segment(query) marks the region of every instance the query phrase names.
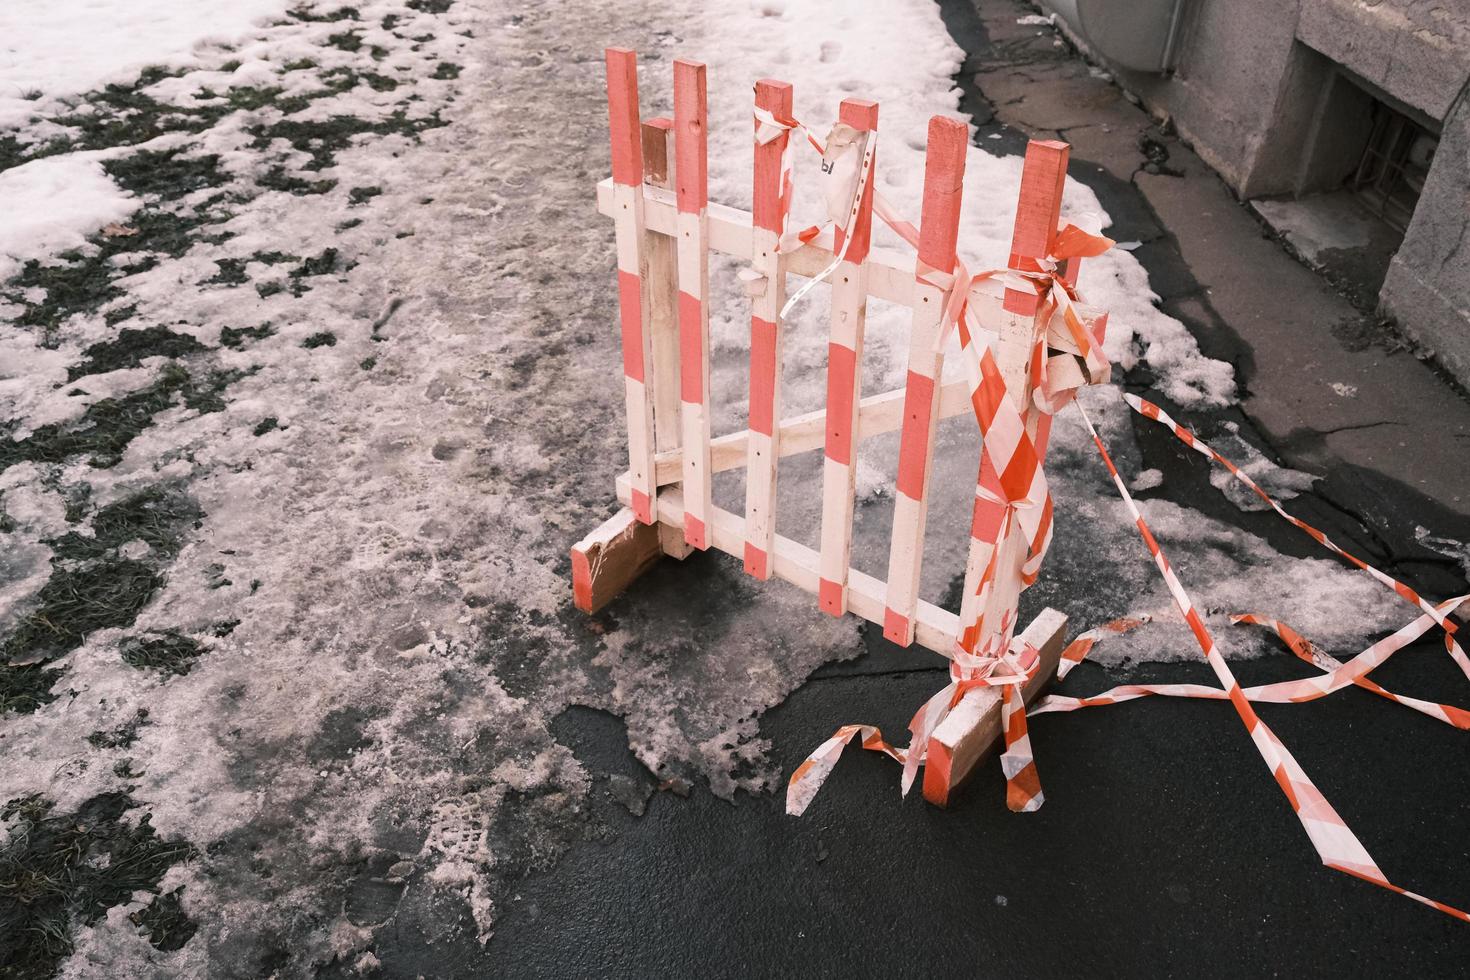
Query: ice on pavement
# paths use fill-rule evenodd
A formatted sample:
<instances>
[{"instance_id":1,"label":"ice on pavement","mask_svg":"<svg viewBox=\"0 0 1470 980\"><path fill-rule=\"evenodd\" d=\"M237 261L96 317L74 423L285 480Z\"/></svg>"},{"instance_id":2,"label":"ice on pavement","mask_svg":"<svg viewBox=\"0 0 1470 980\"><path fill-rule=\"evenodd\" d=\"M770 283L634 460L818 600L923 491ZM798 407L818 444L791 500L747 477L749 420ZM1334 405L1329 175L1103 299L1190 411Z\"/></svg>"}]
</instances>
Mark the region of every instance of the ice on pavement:
<instances>
[{"instance_id":1,"label":"ice on pavement","mask_svg":"<svg viewBox=\"0 0 1470 980\"><path fill-rule=\"evenodd\" d=\"M960 57L931 0L856 7L839 3L524 5L482 0L291 4L301 15L258 21L283 4L216 3L203 24L172 18L145 50L129 19L99 19L84 4L24 4L6 54L61 36L83 16L103 57L70 60L8 119L24 160L0 172L0 189L47 175L84 190L59 236L0 248L37 261L0 285L0 434L30 454L0 470L0 630L16 631L38 607L48 578L73 568L58 542L70 532L159 579L133 621L95 629L55 662L49 704L0 716L0 802L37 794L64 814L100 792L128 791L160 835L189 841L203 855L164 878L201 931L178 951L142 939L123 906L76 928L69 975L262 974L283 955L293 976L330 961L368 962L380 920L351 910L363 868L399 892L396 927L431 945L463 931L488 942L505 885L598 831L589 804L593 776L550 729L568 705L605 709L625 720L630 747L659 778L699 778L721 797L779 786L757 720L824 663L863 652L855 622L817 615L808 596L745 579L735 563L693 560L690 589L654 577L609 616L592 621L570 610L566 549L611 512L613 478L626 465L610 225L594 213L593 185L608 172L601 50L613 42L642 50L645 115L669 111L671 56L710 62L712 200L748 203L750 83L768 75L794 82L797 114L822 131L845 95L880 101L879 186L905 214L917 217L927 116L957 110ZM1254 536L1157 498L1143 504L1186 584L1210 612L1269 611L1338 652L1405 617L1390 593L1332 563L1280 556ZM1196 657L1079 426L1064 416L1054 436L1051 467L1062 531L1036 596L1066 603L1077 629L1129 612L1159 613L1160 623L1097 650L1103 661ZM1108 352L1123 368L1144 361L1177 404L1209 408L1234 400L1231 366L1204 357L1184 327L1155 308L1145 270L1122 250L1085 264L1088 300L1111 310ZM143 90L186 121L137 145L88 146L69 94L133 71L144 61L172 66ZM961 569L975 466L974 423L961 418L943 428L924 586L937 599ZM1004 264L1021 160L970 147L962 251L975 269ZM742 424L747 318L730 263L719 264L712 319L720 425ZM820 405L826 342L820 291L789 327L785 388L793 412ZM857 562L881 573L894 448L882 439L864 450ZM148 494L181 495L177 533L111 543L97 515ZM866 388L900 382L908 315L876 303L869 319ZM1086 398L1127 476L1147 481L1124 406L1111 390ZM130 642L178 634L199 648L186 673L136 668L122 656ZM798 492L810 456L783 469L782 529L813 537L815 506ZM123 443L56 455L35 446L81 444L84 432L144 415ZM87 269L94 259L111 278L78 301L44 267ZM1065 215L1107 224L1094 193L1069 179ZM121 219L147 226L141 237L79 247L77 239ZM87 736L112 729L147 709L132 745L98 748ZM1227 653L1264 651L1261 638L1220 629Z\"/></svg>"}]
</instances>

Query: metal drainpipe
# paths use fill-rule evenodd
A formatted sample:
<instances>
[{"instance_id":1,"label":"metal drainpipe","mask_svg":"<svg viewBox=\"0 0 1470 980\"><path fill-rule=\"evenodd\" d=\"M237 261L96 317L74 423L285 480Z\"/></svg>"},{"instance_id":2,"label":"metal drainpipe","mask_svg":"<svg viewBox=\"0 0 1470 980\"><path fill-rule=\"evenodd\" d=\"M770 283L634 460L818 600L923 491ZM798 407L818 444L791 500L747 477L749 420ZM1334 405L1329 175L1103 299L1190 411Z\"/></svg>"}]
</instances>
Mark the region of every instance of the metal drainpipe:
<instances>
[{"instance_id":1,"label":"metal drainpipe","mask_svg":"<svg viewBox=\"0 0 1470 980\"><path fill-rule=\"evenodd\" d=\"M1172 61L1174 53L1185 0L1175 0L1166 44L1161 60L1160 72L1169 73L1172 69Z\"/></svg>"}]
</instances>

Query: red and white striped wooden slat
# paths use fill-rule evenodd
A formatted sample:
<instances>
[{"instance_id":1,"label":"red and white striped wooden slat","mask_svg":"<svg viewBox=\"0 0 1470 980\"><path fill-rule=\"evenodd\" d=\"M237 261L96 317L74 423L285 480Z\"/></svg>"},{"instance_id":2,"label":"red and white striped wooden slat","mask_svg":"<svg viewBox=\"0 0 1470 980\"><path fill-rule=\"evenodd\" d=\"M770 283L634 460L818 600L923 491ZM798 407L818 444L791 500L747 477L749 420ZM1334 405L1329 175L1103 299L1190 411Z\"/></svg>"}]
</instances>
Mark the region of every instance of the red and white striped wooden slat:
<instances>
[{"instance_id":1,"label":"red and white striped wooden slat","mask_svg":"<svg viewBox=\"0 0 1470 980\"><path fill-rule=\"evenodd\" d=\"M615 227L626 407L628 420L630 475L633 491L632 510L639 521L648 525L654 521L652 502L656 492L654 417L653 397L646 371L652 364L651 337L648 316L649 307L643 253L645 234L642 161L636 55L629 49L609 48L605 51L614 191Z\"/></svg>"},{"instance_id":2,"label":"red and white striped wooden slat","mask_svg":"<svg viewBox=\"0 0 1470 980\"><path fill-rule=\"evenodd\" d=\"M870 244L875 172L866 179L861 203L849 229L836 228L833 253L846 255L832 275L827 397L827 421L823 478L819 608L837 617L847 612L847 584L849 575L855 486L857 413L861 397L861 364L867 299L866 262ZM847 99L841 105L839 121L858 131L872 134L877 130L878 104L867 100ZM876 170L876 156L870 165Z\"/></svg>"},{"instance_id":3,"label":"red and white striped wooden slat","mask_svg":"<svg viewBox=\"0 0 1470 980\"><path fill-rule=\"evenodd\" d=\"M993 499L977 493L972 519L971 536L960 622L971 629L977 621L985 623L988 631L1014 626L1016 605L1022 585L1020 568L1026 557L1026 536L1014 521L1006 522L1000 474L983 448L979 483ZM1008 268L1021 271L1040 271L1039 260L1051 253L1059 218L1069 147L1065 142L1032 140L1026 151ZM1009 395L1024 417L1026 433L1037 447L1036 462L1039 466L1051 419L1032 405L1028 378L1038 302L1035 292L1007 288L999 305L989 297L973 292L971 302L983 324L1001 334L995 358ZM981 603L979 589L984 571L992 559L996 565L991 586ZM962 640L969 649L981 639L972 632Z\"/></svg>"},{"instance_id":4,"label":"red and white striped wooden slat","mask_svg":"<svg viewBox=\"0 0 1470 980\"><path fill-rule=\"evenodd\" d=\"M682 438L679 381L679 353L677 251L675 237L656 233L650 229L644 240L645 271L644 278L648 304L652 357L651 381L653 390L656 455L656 485L661 486L670 481L662 479L664 453L679 454ZM672 191L675 159L672 117L655 117L642 123L642 145L645 188ZM693 550L684 539L682 531L659 521L659 539L664 553L682 561ZM649 217L649 199L645 192L645 220Z\"/></svg>"},{"instance_id":5,"label":"red and white striped wooden slat","mask_svg":"<svg viewBox=\"0 0 1470 980\"><path fill-rule=\"evenodd\" d=\"M707 123L706 66L700 63L678 58L674 63L674 103L677 203L681 415L683 448L683 494L686 510L685 541L702 550L708 547L707 525L712 504L712 475L710 467L709 354L708 308L707 153Z\"/></svg>"},{"instance_id":6,"label":"red and white striped wooden slat","mask_svg":"<svg viewBox=\"0 0 1470 980\"><path fill-rule=\"evenodd\" d=\"M913 615L920 582L929 479L932 465L934 439L939 416L938 403L943 360L935 345L944 312L942 299L924 291L913 307L893 525L891 533L884 634L889 640L905 647L913 643ZM954 269L966 154L969 141L968 126L957 120L935 115L929 123L916 278L928 269L947 271Z\"/></svg>"},{"instance_id":7,"label":"red and white striped wooden slat","mask_svg":"<svg viewBox=\"0 0 1470 980\"><path fill-rule=\"evenodd\" d=\"M747 446L745 572L762 581L771 576L770 558L775 532L777 473L780 450L782 331L780 311L785 301L785 264L777 246L782 228L784 185L782 159L790 136L786 131L765 144L755 141L752 222L752 268L765 279L764 291L752 299L750 368L749 431ZM767 79L755 83L755 105L782 118L790 117L793 106L793 92L791 84Z\"/></svg>"}]
</instances>

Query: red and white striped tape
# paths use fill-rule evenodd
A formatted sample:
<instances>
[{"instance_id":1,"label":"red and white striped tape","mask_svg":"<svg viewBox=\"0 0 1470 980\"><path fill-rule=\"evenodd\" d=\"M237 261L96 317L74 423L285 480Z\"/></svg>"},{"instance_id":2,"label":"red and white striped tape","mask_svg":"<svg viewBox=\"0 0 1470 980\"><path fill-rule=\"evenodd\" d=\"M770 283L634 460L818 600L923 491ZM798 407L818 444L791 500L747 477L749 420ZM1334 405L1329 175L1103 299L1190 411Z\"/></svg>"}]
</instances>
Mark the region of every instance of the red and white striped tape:
<instances>
[{"instance_id":1,"label":"red and white striped tape","mask_svg":"<svg viewBox=\"0 0 1470 980\"><path fill-rule=\"evenodd\" d=\"M1124 685L1090 698L1048 697L1031 710L1036 714L1116 703L1152 695L1230 700L1325 864L1467 921L1467 913L1392 884L1273 732L1256 715L1252 702L1294 703L1319 698L1353 684L1462 729L1470 727L1470 711L1395 694L1367 679L1367 674L1436 624L1445 630L1446 649L1469 677L1470 663L1455 638L1457 624L1447 618L1469 595L1432 605L1411 588L1338 547L1325 534L1288 514L1244 473L1150 403L1128 395L1132 408L1166 425L1188 445L1225 466L1289 522L1421 608L1424 615L1343 663L1329 656L1278 621L1248 613L1234 620L1272 628L1297 655L1323 670L1319 676L1243 689L1237 682L1133 500L1085 412L1078 409L1173 598L1223 687L1181 684ZM1059 231L1054 254L1038 262L1039 271L992 270L972 276L958 258L954 270L923 269L918 278L947 292L940 346L952 325L957 331L972 403L982 434L982 460L976 499L996 515L987 528L1001 542L1014 524L1021 528L1028 548L1022 568L1024 585L1033 582L1050 541L1052 504L1036 440L1027 435L1022 415L1010 398L993 353L996 336L981 325L968 304L970 289L985 279L997 280L1009 288L1034 290L1040 303L1031 345L1031 403L1050 416L1074 399L1080 384L1106 381L1110 372L1100 336L1092 336L1076 310L1077 292L1059 271L1067 259L1098 255L1113 243L1069 225ZM982 686L1001 687L1008 806L1017 811L1035 810L1044 800L1030 744L1022 688L1040 665L1035 650L1013 650L1014 615L1008 612L997 625L983 623L984 602L978 602L975 621L963 624L950 667L951 681L920 707L911 721L909 749L892 747L874 726L844 725L793 773L788 789L787 813L803 813L848 743L860 734L863 748L883 752L903 765L902 792L911 788L931 734L967 691ZM1059 679L1082 660L1104 634L1126 632L1150 621L1148 616L1114 621L1080 635L1061 656ZM1047 328L1055 316L1063 321L1085 371L1053 372L1059 357L1047 342ZM904 240L917 249L919 232L880 195L874 195L874 211ZM790 205L789 161L783 156L783 243L811 241L815 228L792 241L785 227ZM757 110L757 124L801 130L820 152L826 149L796 120L775 120ZM997 548L978 584L982 595L994 584ZM858 183L852 201L855 209L863 187Z\"/></svg>"},{"instance_id":2,"label":"red and white striped tape","mask_svg":"<svg viewBox=\"0 0 1470 980\"><path fill-rule=\"evenodd\" d=\"M1356 837L1269 727L1259 718L1246 692L1241 688L1157 542L1086 413L1079 404L1079 412L1104 461L1118 491L1135 520L1140 533L1175 602L1222 686L1219 690L1204 688L1196 696L1230 700L1262 757L1281 788L1325 865L1371 882L1470 923L1470 914L1448 905L1407 890L1389 881ZM1446 614L1431 606L1430 619L1439 620Z\"/></svg>"},{"instance_id":3,"label":"red and white striped tape","mask_svg":"<svg viewBox=\"0 0 1470 980\"><path fill-rule=\"evenodd\" d=\"M918 279L946 291L946 309L936 346L942 346L951 327L957 330L971 401L982 435L982 460L976 487L977 500L1001 514L999 527L977 528L971 533L998 533L997 541L1004 540L1012 525L1020 527L1028 548L1021 568L1024 586L1033 583L1052 538L1052 503L1038 445L1026 431L1024 418L1011 397L995 357L996 333L985 328L969 308L970 289L990 278L1012 288L1034 292L1040 303L1031 344L1034 388L1028 397L1043 413L1053 413L1073 398L1078 384L1106 380L1109 368L1099 337L1091 334L1076 311L1077 293L1059 271L1068 259L1102 254L1113 242L1067 225L1058 233L1055 254L1038 261L1038 271L989 270L973 276L960 258L949 271L921 267ZM997 547L979 581L975 620L962 625L950 665L951 681L919 709L909 724L912 740L903 760L902 792L910 790L932 733L968 690L980 686L1001 686L1008 800L1014 809L1031 810L1041 805L1042 797L1027 734L1021 687L1037 667L1033 650L1030 671L1017 667L1011 647L1015 623L1013 612L1005 614L999 624L984 624L985 596L994 584L1000 551ZM800 767L792 776L787 806L804 809L850 736L827 741L811 758L826 753L829 764ZM1048 371L1048 329L1055 313L1061 317L1086 368L1064 380ZM796 119L777 119L772 112L756 107L757 128L769 141L784 131L799 130L824 156L824 172L837 172L827 148ZM918 251L920 234L881 194L874 194L874 212L907 243ZM855 181L836 173L835 186L851 187L850 210L855 215L869 173L876 134L866 143L862 171ZM790 298L782 315L810 289L818 276ZM828 212L840 216L839 194L829 195ZM790 172L789 160L783 156L783 190ZM789 211L793 197L783 193L782 206ZM784 215L782 243L791 243ZM807 242L815 230L807 229L798 240Z\"/></svg>"},{"instance_id":4,"label":"red and white striped tape","mask_svg":"<svg viewBox=\"0 0 1470 980\"><path fill-rule=\"evenodd\" d=\"M1135 395L1127 394L1125 400L1136 412L1167 427L1174 435L1191 448L1225 467L1232 476L1253 491L1281 517L1319 543L1389 588L1406 601L1419 607L1445 631L1445 643L1447 652L1470 680L1470 660L1454 637L1460 627L1411 587L1387 574L1341 548L1329 539L1323 532L1288 513L1253 480L1239 468L1208 446L1192 431L1176 422L1158 406Z\"/></svg>"}]
</instances>

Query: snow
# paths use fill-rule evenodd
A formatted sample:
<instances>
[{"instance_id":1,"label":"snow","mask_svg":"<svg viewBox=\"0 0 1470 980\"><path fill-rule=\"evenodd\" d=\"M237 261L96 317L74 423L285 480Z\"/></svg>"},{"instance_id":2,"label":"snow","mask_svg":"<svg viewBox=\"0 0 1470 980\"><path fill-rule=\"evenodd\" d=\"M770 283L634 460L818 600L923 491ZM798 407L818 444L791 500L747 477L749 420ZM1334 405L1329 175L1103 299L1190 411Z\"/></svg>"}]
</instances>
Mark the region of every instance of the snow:
<instances>
[{"instance_id":1,"label":"snow","mask_svg":"<svg viewBox=\"0 0 1470 980\"><path fill-rule=\"evenodd\" d=\"M71 95L113 83L129 81L147 66L183 67L199 63L198 48L231 40L286 9L288 0L214 0L182 3L151 0L9 0L0 9L0 128L18 125L35 110L38 98Z\"/></svg>"},{"instance_id":2,"label":"snow","mask_svg":"<svg viewBox=\"0 0 1470 980\"><path fill-rule=\"evenodd\" d=\"M112 222L120 222L134 212L139 202L131 195L120 190L94 158L81 154L35 160L0 172L0 213L6 216L0 224L0 282L16 274L26 260L47 258L56 253L83 246L87 237Z\"/></svg>"},{"instance_id":3,"label":"snow","mask_svg":"<svg viewBox=\"0 0 1470 980\"><path fill-rule=\"evenodd\" d=\"M219 104L223 92L280 87L275 103L229 112L195 135L166 134L142 149L217 158L221 182L176 199L127 198L101 168L139 148L59 154L0 173L75 173L52 186L92 183L66 239L28 240L26 256L49 262L118 215L214 215L178 254L112 255L119 294L44 331L0 325L0 421L15 439L152 384L161 360L65 381L86 348L126 328L161 324L210 348L177 360L197 379L234 371L216 412L176 396L108 467L79 456L0 470L0 503L13 526L0 557L0 627L25 614L48 575L56 537L91 533L95 509L154 487L185 492L204 513L132 626L97 630L59 662L58 699L32 713L0 716L0 801L40 792L64 812L96 793L128 788L161 835L190 840L205 856L170 873L201 933L176 954L155 951L121 913L77 931L72 976L262 973L272 937L290 951L293 976L333 960L370 967L387 954L339 910L365 865L380 869L448 942L469 914L471 942L489 941L505 886L598 831L588 807L596 777L552 731L571 705L620 717L632 750L658 779L697 781L724 798L779 786L758 719L826 662L863 653L854 620L822 617L797 589L752 583L733 563L691 563L688 580L648 580L605 618L570 613L567 546L612 513L612 479L626 465L609 225L593 213L593 186L607 171L600 49L611 41L643 51L643 113L669 112L671 56L710 61L712 201L749 202L750 82L769 75L795 82L797 114L822 132L848 94L881 102L878 185L907 216L917 216L927 116L957 110L960 55L929 0L851 8L834 2L658 6L551 4L509 11L499 0L460 1L438 16L389 0L363 0L357 20L250 25L282 6L242 1L188 9L137 7L172 17L145 51L122 33L91 76L55 74L18 139L34 147L64 131L54 99L161 60L184 72L149 85L148 95L180 108ZM1336 652L1407 616L1390 593L1334 563L1278 555L1257 537L1157 498L1143 503L1182 578L1209 615L1269 611ZM1098 647L1103 662L1197 657L1080 426L1063 415L1050 450L1060 533L1035 599L1067 593L1076 629L1130 612L1156 613L1156 625ZM1122 366L1145 362L1176 403L1207 408L1235 400L1231 365L1203 357L1185 327L1156 309L1144 268L1120 250L1084 266L1087 299L1112 311L1107 349ZM937 598L962 566L975 476L975 425L964 417L941 427L923 589ZM974 269L1004 261L1021 161L970 147L961 251ZM743 425L748 309L729 261L713 264L716 428ZM896 439L862 447L856 564L883 572ZM820 290L790 324L784 384L790 412L818 407L823 397L826 331ZM313 169L319 145L256 137L287 115L279 100L316 94L345 71L384 78L309 100L288 121L352 119L372 124ZM909 313L875 302L867 319L866 391L901 383ZM121 643L146 631L181 630L203 646L187 676L136 670L119 657ZM783 461L779 522L795 538L816 536L815 454ZM1086 392L1088 407L1135 487L1152 482L1116 391ZM95 749L85 735L115 727L146 706L150 716L129 749ZM1107 225L1096 195L1069 179L1063 213ZM1235 657L1271 649L1255 632L1221 626L1222 646ZM18 36L54 52L63 21L35 16ZM798 217L814 214L814 157L798 156ZM389 125L400 110L411 120L445 119L416 140ZM45 300L44 287L0 288L12 308ZM302 260L337 250L322 274L300 275ZM281 189L292 181L336 184L315 194ZM905 262L898 240L882 231L876 245ZM357 51L330 40L347 30L361 39ZM142 774L124 779L114 767L128 757Z\"/></svg>"}]
</instances>

